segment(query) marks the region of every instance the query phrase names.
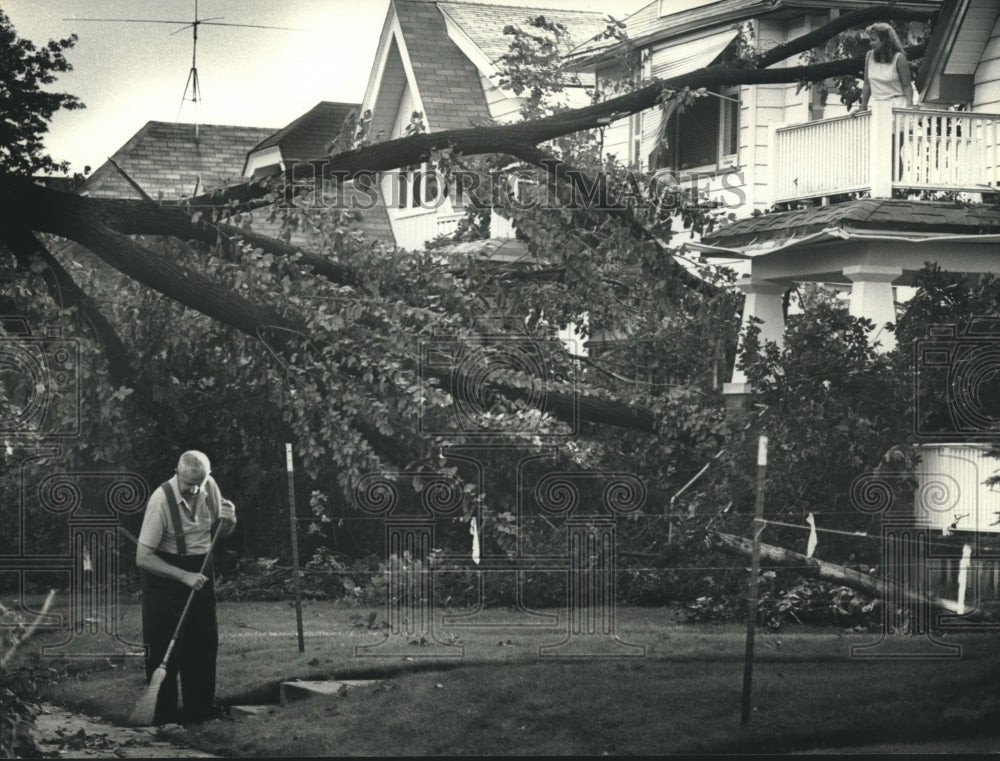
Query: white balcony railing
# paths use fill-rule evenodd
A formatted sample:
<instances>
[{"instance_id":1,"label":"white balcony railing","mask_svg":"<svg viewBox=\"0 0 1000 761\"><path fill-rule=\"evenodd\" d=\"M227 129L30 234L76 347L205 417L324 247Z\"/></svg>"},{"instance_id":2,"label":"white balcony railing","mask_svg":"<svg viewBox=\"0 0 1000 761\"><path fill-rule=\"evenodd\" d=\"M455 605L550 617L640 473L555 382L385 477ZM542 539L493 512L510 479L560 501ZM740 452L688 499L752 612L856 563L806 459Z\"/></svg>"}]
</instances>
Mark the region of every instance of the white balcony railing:
<instances>
[{"instance_id":1,"label":"white balcony railing","mask_svg":"<svg viewBox=\"0 0 1000 761\"><path fill-rule=\"evenodd\" d=\"M771 132L772 203L869 190L873 198L890 198L894 189L978 192L1000 189L1000 115L923 109L891 109L886 104L873 102L871 111L855 116L846 116L789 126L773 126Z\"/></svg>"},{"instance_id":2,"label":"white balcony railing","mask_svg":"<svg viewBox=\"0 0 1000 761\"><path fill-rule=\"evenodd\" d=\"M419 250L428 242L442 235L451 235L455 233L461 220L465 217L464 199L458 198L454 188L449 186L444 177L432 170L425 162L422 166L388 172L384 175L382 188L389 214L396 244L404 249ZM510 222L495 212L491 220L491 237L515 237L514 230Z\"/></svg>"},{"instance_id":3,"label":"white balcony railing","mask_svg":"<svg viewBox=\"0 0 1000 761\"><path fill-rule=\"evenodd\" d=\"M430 210L403 216L397 216L391 221L397 246L411 250L421 250L425 244L441 235L452 235L457 229L459 221L465 216L463 212L458 212Z\"/></svg>"}]
</instances>

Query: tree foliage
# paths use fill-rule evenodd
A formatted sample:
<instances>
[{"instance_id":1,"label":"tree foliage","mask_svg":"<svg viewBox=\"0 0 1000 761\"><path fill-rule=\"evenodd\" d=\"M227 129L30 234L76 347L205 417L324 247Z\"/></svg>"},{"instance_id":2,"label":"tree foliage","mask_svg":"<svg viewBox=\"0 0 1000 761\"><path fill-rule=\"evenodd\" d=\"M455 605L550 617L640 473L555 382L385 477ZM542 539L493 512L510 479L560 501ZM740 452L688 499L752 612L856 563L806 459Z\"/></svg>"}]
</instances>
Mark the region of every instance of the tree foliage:
<instances>
[{"instance_id":1,"label":"tree foliage","mask_svg":"<svg viewBox=\"0 0 1000 761\"><path fill-rule=\"evenodd\" d=\"M56 162L45 151L43 141L53 115L59 111L83 108L84 104L71 94L48 92L45 87L56 81L57 74L70 71L72 67L63 52L72 48L78 38L75 34L60 40L51 40L40 48L28 40L19 37L8 15L0 8L0 173L31 175L40 172L65 171L68 166L67 162Z\"/></svg>"},{"instance_id":2,"label":"tree foliage","mask_svg":"<svg viewBox=\"0 0 1000 761\"><path fill-rule=\"evenodd\" d=\"M485 516L484 545L512 553L517 496L512 481L479 484L453 452L476 445L484 428L503 435L513 450L560 440L551 468L638 472L651 487L644 514L620 526L623 583L635 599L658 602L728 587L726 573L704 574L699 567L732 566L703 547L709 524L747 535L754 436L765 430L775 443L770 484L777 517L799 522L808 512L830 514L824 525L867 530L847 501L847 479L879 465L902 440L906 406L905 368L872 349L868 326L849 317L835 301L816 292L803 316L790 320L787 345L780 351L746 335L746 368L765 410L746 424L726 419L720 386L735 356L740 303L730 270L681 260L672 236L720 223L720 210L603 156L601 130L611 116L657 106L667 92L687 97L711 83L782 81L858 74L863 55L780 69L766 67L804 50L796 46L663 82L631 82L596 95L584 110L559 103L562 78L549 75L559 28L536 19L515 30L507 76L531 96L530 121L374 142L361 130L343 138L325 171L344 170L345 176L431 161L445 173L458 167L515 186L513 194L471 210L459 237L418 252L400 252L362 235L354 213L305 193L285 205L277 184L249 183L184 205L71 198L4 179L0 191L29 231L63 236L85 244L49 253L5 232L4 312L30 315L32 324L64 323L85 349L82 447L71 452L80 467L122 467L145 473L168 473L177 451L194 445L210 453L220 482L231 484L253 534L248 551L273 550L283 496L283 442L294 441L302 493L319 492L311 507L317 524L305 548L364 557L383 545L379 522L354 520L354 488L366 473L399 473L414 494L432 472L453 472L465 484L459 509L441 521L441 546L466 546L471 515ZM457 252L454 243L480 240L493 213L510 219L529 255L521 262L491 265ZM310 241L300 249L253 232L254 216L271 213ZM432 367L426 347L449 342L466 366ZM559 538L540 519L521 540L550 552ZM568 350L554 335L574 325L595 351ZM59 266L84 292L78 298L44 278ZM484 455L492 470L512 473L518 464L508 451ZM709 473L673 505L671 498L709 462ZM847 563L854 548L846 541L827 544ZM865 9L864 23L899 9ZM531 400L540 388L547 405L544 413ZM461 403L472 399L475 414L463 417ZM788 528L789 547L803 538ZM463 400L462 383L476 392Z\"/></svg>"}]
</instances>

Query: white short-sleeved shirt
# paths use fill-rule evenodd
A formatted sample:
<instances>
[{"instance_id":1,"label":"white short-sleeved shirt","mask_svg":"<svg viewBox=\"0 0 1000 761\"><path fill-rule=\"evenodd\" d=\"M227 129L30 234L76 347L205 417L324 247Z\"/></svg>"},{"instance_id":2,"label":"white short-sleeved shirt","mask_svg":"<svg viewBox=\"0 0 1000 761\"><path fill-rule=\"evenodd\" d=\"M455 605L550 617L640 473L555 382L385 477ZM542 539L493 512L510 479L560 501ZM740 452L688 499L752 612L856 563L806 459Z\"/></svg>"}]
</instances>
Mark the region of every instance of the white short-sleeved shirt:
<instances>
[{"instance_id":1,"label":"white short-sleeved shirt","mask_svg":"<svg viewBox=\"0 0 1000 761\"><path fill-rule=\"evenodd\" d=\"M889 63L881 63L875 60L874 55L870 55L867 62L868 70L868 77L871 95L871 99L877 101L889 100L894 107L905 107L908 103L897 70L898 54L897 52Z\"/></svg>"},{"instance_id":2,"label":"white short-sleeved shirt","mask_svg":"<svg viewBox=\"0 0 1000 761\"><path fill-rule=\"evenodd\" d=\"M178 486L178 479L175 474L168 483L177 501L182 524L181 531L185 536L187 554L197 555L206 554L211 546L211 531L213 516L205 496L210 490L216 510L221 503L222 497L217 483L209 475L204 487L191 503L181 497ZM152 549L177 554L177 544L173 532L179 530L173 526L168 502L162 485L151 494L146 508L139 538L140 543Z\"/></svg>"}]
</instances>

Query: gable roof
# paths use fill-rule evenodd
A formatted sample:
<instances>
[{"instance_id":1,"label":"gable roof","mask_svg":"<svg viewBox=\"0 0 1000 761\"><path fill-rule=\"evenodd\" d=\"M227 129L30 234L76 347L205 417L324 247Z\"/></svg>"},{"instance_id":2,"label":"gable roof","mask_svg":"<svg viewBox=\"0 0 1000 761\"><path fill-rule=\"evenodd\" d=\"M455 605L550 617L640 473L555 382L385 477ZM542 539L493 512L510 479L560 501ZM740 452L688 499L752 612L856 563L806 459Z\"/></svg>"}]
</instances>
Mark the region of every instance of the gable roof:
<instances>
[{"instance_id":1,"label":"gable roof","mask_svg":"<svg viewBox=\"0 0 1000 761\"><path fill-rule=\"evenodd\" d=\"M1000 16L1000 4L995 0L945 0L928 42L924 58L917 75L916 86L921 95L921 101L931 103L949 103L973 100L976 68L986 49L991 32Z\"/></svg>"},{"instance_id":2,"label":"gable roof","mask_svg":"<svg viewBox=\"0 0 1000 761\"><path fill-rule=\"evenodd\" d=\"M254 146L249 153L260 151L275 146L280 148L283 159L287 161L304 160L322 157L327 154L329 145L339 134L348 116L360 108L360 104L322 101L307 112Z\"/></svg>"},{"instance_id":3,"label":"gable roof","mask_svg":"<svg viewBox=\"0 0 1000 761\"><path fill-rule=\"evenodd\" d=\"M483 87L491 87L484 79L496 75L497 61L508 51L511 37L502 33L507 25L525 26L530 18L544 16L567 27L568 37L565 53L605 30L607 24L600 13L461 1L409 0L391 0L364 104L373 110L371 126L373 133L388 132L394 119L403 85L407 83L416 91L415 108L422 109L426 125L432 131L465 128L491 119Z\"/></svg>"},{"instance_id":4,"label":"gable roof","mask_svg":"<svg viewBox=\"0 0 1000 761\"><path fill-rule=\"evenodd\" d=\"M444 18L435 3L412 0L393 0L392 5L395 10L407 55L409 67L416 81L411 83L416 88L423 106L425 123L433 131L465 128L489 119L489 112L477 68L449 37ZM391 107L396 108L399 103L392 103Z\"/></svg>"},{"instance_id":5,"label":"gable roof","mask_svg":"<svg viewBox=\"0 0 1000 761\"><path fill-rule=\"evenodd\" d=\"M111 157L152 199L182 199L241 178L241 170L247 151L274 132L274 128L266 128L220 125L200 125L149 121ZM86 181L78 192L94 197L139 198L139 194L109 162L104 162Z\"/></svg>"},{"instance_id":6,"label":"gable roof","mask_svg":"<svg viewBox=\"0 0 1000 761\"><path fill-rule=\"evenodd\" d=\"M781 4L781 0L723 0L665 16L659 16L661 0L654 0L624 19L626 33L631 44L638 47L649 45L659 40L672 38L708 27L716 27L723 24L733 23L765 14ZM618 40L594 40L573 51L572 58L582 63L588 63L608 56L623 46Z\"/></svg>"}]
</instances>

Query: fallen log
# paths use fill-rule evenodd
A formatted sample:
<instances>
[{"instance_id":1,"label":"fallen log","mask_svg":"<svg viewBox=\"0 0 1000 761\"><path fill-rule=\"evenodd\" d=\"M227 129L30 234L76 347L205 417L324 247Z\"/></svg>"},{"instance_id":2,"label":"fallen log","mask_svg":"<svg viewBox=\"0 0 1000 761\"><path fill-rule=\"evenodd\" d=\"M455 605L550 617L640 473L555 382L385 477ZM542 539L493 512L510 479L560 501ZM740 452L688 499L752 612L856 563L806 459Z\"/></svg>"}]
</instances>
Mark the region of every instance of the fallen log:
<instances>
[{"instance_id":1,"label":"fallen log","mask_svg":"<svg viewBox=\"0 0 1000 761\"><path fill-rule=\"evenodd\" d=\"M791 551L777 546L760 543L761 566L794 567L801 575L846 586L876 598L885 599L887 585L891 585L891 590L896 597L920 604L928 604L951 613L959 613L957 602L933 596L925 597L908 588L885 581L881 576L870 576L856 570ZM752 556L753 544L751 540L725 533L713 532L712 537L713 545L727 553L747 556Z\"/></svg>"}]
</instances>

